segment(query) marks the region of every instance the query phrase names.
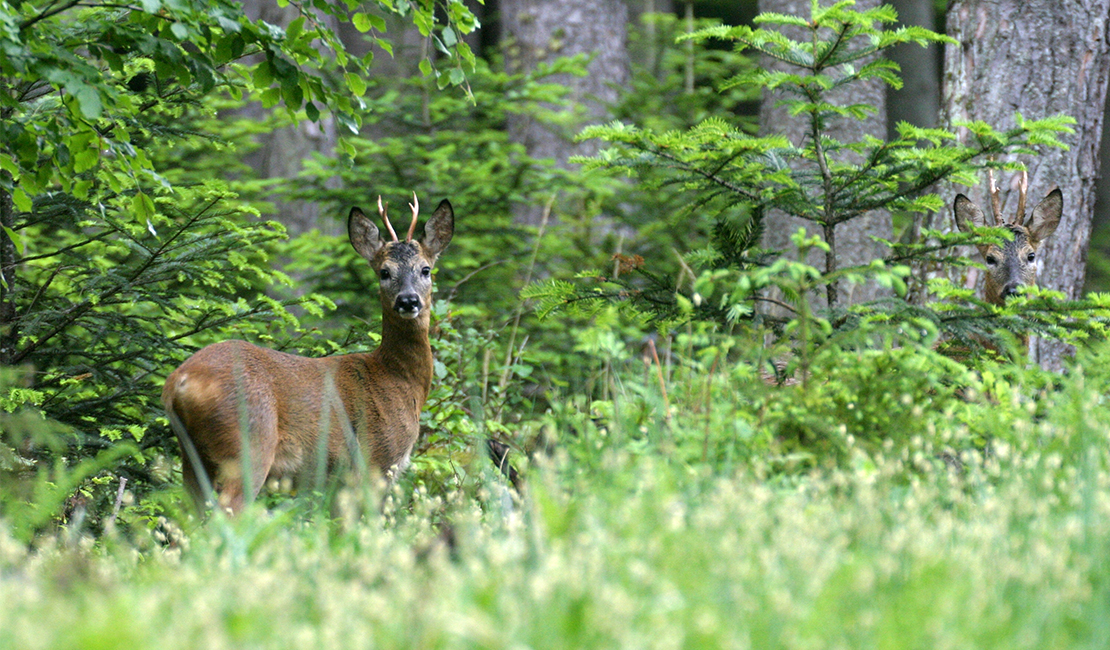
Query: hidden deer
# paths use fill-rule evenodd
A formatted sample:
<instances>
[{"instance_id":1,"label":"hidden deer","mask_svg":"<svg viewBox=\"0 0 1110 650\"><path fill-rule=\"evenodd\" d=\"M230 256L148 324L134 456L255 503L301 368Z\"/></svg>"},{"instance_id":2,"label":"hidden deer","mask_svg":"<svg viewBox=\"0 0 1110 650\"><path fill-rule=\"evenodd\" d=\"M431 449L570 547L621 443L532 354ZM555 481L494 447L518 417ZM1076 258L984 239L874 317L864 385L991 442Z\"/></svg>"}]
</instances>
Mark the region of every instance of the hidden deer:
<instances>
[{"instance_id":1,"label":"hidden deer","mask_svg":"<svg viewBox=\"0 0 1110 650\"><path fill-rule=\"evenodd\" d=\"M288 477L300 485L324 468L330 472L341 466L376 468L390 479L406 467L419 431L419 416L430 389L434 366L429 339L432 270L438 257L451 241L454 229L453 208L447 200L441 202L425 226L423 239L413 241L420 206L414 193L411 224L406 239L399 240L378 197L379 213L392 239L383 240L376 225L356 206L349 212L348 233L351 244L378 275L382 318L381 345L373 352L311 358L275 351L237 340L212 344L195 353L168 376L161 398L182 452L184 485L200 509L212 502L234 513L242 509L246 499L254 499L267 479Z\"/></svg>"},{"instance_id":2,"label":"hidden deer","mask_svg":"<svg viewBox=\"0 0 1110 650\"><path fill-rule=\"evenodd\" d=\"M963 232L970 232L972 227L1006 227L1014 236L1002 245L991 244L977 246L987 266L984 283L984 299L994 305L1001 305L1022 286L1036 284L1036 257L1039 247L1056 229L1062 216L1063 200L1061 189L1055 188L1033 208L1032 212L1026 217L1026 199L1028 187L1028 175L1023 170L1019 182L1017 207L1013 217L1007 220L1003 216L1000 192L995 183L993 172L988 170L989 186L992 220L988 221L983 211L964 194L956 194L953 209L957 225Z\"/></svg>"}]
</instances>

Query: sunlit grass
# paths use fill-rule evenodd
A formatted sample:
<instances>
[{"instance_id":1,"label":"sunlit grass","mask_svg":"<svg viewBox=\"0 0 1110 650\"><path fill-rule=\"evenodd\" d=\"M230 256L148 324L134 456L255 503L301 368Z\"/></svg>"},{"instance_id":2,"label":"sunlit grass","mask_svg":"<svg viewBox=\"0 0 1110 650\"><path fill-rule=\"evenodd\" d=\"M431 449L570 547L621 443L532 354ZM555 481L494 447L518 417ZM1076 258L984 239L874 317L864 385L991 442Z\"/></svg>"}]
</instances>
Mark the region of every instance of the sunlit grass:
<instances>
[{"instance_id":1,"label":"sunlit grass","mask_svg":"<svg viewBox=\"0 0 1110 650\"><path fill-rule=\"evenodd\" d=\"M659 400L613 405L608 417L550 418L557 451L529 466L526 492L513 496L494 470L473 469L461 488L435 497L403 480L391 495L371 494L362 517L354 494L324 515L297 506L257 509L234 521L184 522L186 530L158 530L159 544L135 531L115 531L95 540L67 530L28 549L0 527L0 648L702 648L1046 648L1105 647L1110 633L1110 429L1098 382L1076 370L1057 390L1031 395L1022 377L984 383L995 393L943 418L922 417L899 444L877 444L849 427L841 431L841 460L786 472L773 443L760 455L724 457L718 452L759 425L731 421L749 415L728 376L706 390L673 390L671 417L659 417ZM699 461L708 430L710 459Z\"/></svg>"},{"instance_id":2,"label":"sunlit grass","mask_svg":"<svg viewBox=\"0 0 1110 650\"><path fill-rule=\"evenodd\" d=\"M553 472L538 474L532 494L510 511L489 514L466 502L449 505L457 547L436 546L436 531L413 515L388 528L375 518L330 534L307 523L268 533L264 514L234 522L227 538L207 528L192 532L188 549L102 550L61 541L25 555L20 545L5 540L0 596L0 646L21 648L336 647L600 647L669 648L710 647L948 647L1063 648L1098 637L1107 612L1105 556L1110 536L1110 495L1105 474L1050 486L1038 467L1008 467L999 483L976 488L960 478L900 485L876 472L843 474L778 490L746 474L703 482L703 488L690 488L675 468L643 459L625 468L643 477L638 490L599 494L561 489ZM1081 495L1070 505L1056 495L1065 491Z\"/></svg>"}]
</instances>

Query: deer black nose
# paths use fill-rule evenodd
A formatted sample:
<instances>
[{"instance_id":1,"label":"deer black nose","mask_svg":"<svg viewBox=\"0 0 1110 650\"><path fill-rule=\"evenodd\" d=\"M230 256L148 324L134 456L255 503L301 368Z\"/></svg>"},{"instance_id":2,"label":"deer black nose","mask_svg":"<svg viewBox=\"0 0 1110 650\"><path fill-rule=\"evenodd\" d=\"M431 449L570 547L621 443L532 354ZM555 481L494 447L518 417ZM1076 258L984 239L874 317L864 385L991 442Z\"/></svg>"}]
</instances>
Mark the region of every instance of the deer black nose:
<instances>
[{"instance_id":1,"label":"deer black nose","mask_svg":"<svg viewBox=\"0 0 1110 650\"><path fill-rule=\"evenodd\" d=\"M397 312L404 316L414 316L419 313L421 306L421 301L419 296L414 293L408 293L397 296L394 307Z\"/></svg>"},{"instance_id":2,"label":"deer black nose","mask_svg":"<svg viewBox=\"0 0 1110 650\"><path fill-rule=\"evenodd\" d=\"M1018 290L1019 284L1008 284L1002 289L1001 295L1003 299L1007 299L1018 294Z\"/></svg>"}]
</instances>

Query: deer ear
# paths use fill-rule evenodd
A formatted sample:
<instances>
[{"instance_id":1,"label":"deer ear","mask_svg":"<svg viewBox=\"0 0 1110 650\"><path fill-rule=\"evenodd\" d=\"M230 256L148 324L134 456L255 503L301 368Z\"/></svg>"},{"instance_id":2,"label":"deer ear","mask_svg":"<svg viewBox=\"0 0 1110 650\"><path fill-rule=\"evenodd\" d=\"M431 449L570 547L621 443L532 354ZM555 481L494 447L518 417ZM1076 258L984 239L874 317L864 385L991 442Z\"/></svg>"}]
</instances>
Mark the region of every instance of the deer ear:
<instances>
[{"instance_id":1,"label":"deer ear","mask_svg":"<svg viewBox=\"0 0 1110 650\"><path fill-rule=\"evenodd\" d=\"M354 249L362 256L368 260L372 260L379 250L384 246L385 242L381 240L377 226L357 207L353 207L350 212L348 220L348 232L350 241Z\"/></svg>"},{"instance_id":2,"label":"deer ear","mask_svg":"<svg viewBox=\"0 0 1110 650\"><path fill-rule=\"evenodd\" d=\"M445 249L452 239L454 228L454 216L451 204L445 198L437 207L435 211L425 226L425 233L421 243L433 256L437 256Z\"/></svg>"},{"instance_id":3,"label":"deer ear","mask_svg":"<svg viewBox=\"0 0 1110 650\"><path fill-rule=\"evenodd\" d=\"M953 210L957 226L961 231L970 232L972 227L984 227L988 225L985 218L984 214L980 208L963 194L957 194L954 201Z\"/></svg>"},{"instance_id":4,"label":"deer ear","mask_svg":"<svg viewBox=\"0 0 1110 650\"><path fill-rule=\"evenodd\" d=\"M1028 227L1032 244L1038 243L1048 238L1056 229L1062 216L1063 200L1060 188L1056 188L1034 208L1030 217Z\"/></svg>"}]
</instances>

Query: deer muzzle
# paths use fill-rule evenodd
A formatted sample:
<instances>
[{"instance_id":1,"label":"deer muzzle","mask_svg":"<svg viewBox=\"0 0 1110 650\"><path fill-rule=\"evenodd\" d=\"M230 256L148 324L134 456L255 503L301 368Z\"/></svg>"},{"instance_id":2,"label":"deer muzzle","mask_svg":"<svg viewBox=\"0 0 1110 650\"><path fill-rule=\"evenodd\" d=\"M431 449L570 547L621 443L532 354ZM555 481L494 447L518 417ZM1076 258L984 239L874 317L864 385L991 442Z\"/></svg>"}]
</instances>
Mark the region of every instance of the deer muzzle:
<instances>
[{"instance_id":1,"label":"deer muzzle","mask_svg":"<svg viewBox=\"0 0 1110 650\"><path fill-rule=\"evenodd\" d=\"M1026 284L1029 280L1026 276L1026 269L1019 259L1017 259L1017 253L1010 254L1007 250L1008 255L1003 267L1004 272L1000 295L1004 301L1017 294L1022 286Z\"/></svg>"},{"instance_id":2,"label":"deer muzzle","mask_svg":"<svg viewBox=\"0 0 1110 650\"><path fill-rule=\"evenodd\" d=\"M397 296L394 303L394 311L403 318L409 319L413 319L419 316L422 306L422 302L420 296L415 293L404 293Z\"/></svg>"}]
</instances>

